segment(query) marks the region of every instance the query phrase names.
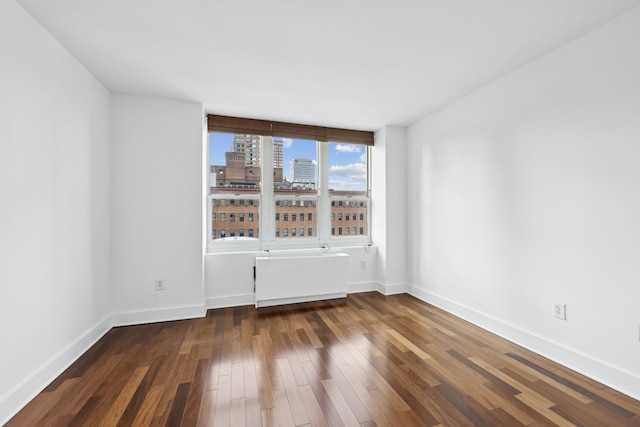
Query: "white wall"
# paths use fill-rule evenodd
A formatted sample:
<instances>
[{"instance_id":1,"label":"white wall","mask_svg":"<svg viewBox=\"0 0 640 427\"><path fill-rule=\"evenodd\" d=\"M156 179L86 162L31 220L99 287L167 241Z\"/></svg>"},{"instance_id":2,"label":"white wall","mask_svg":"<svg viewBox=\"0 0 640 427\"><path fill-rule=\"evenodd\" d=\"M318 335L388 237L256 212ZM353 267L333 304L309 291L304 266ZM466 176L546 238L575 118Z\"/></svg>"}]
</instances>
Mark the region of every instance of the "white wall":
<instances>
[{"instance_id":1,"label":"white wall","mask_svg":"<svg viewBox=\"0 0 640 427\"><path fill-rule=\"evenodd\" d=\"M406 128L395 126L387 126L375 133L375 146L371 148L372 186L372 235L373 243L379 247L377 263L379 281L385 289L384 294L402 293L407 291L407 250L406 169Z\"/></svg>"},{"instance_id":2,"label":"white wall","mask_svg":"<svg viewBox=\"0 0 640 427\"><path fill-rule=\"evenodd\" d=\"M203 263L204 232L203 227L203 112L201 104L125 95L113 95L113 102L113 215L113 286L114 324L124 324L202 316L204 312ZM164 279L165 291L155 291L155 279Z\"/></svg>"},{"instance_id":3,"label":"white wall","mask_svg":"<svg viewBox=\"0 0 640 427\"><path fill-rule=\"evenodd\" d=\"M110 93L96 80L14 1L1 1L0 6L0 177L2 192L0 202L0 344L0 425L4 422L110 327L110 179Z\"/></svg>"},{"instance_id":4,"label":"white wall","mask_svg":"<svg viewBox=\"0 0 640 427\"><path fill-rule=\"evenodd\" d=\"M640 394L640 261L640 10L635 10L576 40L411 126L408 131L409 230L409 246L412 293L495 331L638 398ZM552 318L552 301L567 303L567 321Z\"/></svg>"}]
</instances>

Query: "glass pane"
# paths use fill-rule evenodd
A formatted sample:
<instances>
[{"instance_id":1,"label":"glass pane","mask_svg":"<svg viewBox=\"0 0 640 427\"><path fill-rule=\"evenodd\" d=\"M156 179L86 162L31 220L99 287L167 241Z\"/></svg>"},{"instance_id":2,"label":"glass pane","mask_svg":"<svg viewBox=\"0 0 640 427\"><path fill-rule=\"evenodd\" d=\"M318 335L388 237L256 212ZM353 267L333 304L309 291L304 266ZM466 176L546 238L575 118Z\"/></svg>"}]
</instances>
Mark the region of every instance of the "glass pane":
<instances>
[{"instance_id":1,"label":"glass pane","mask_svg":"<svg viewBox=\"0 0 640 427\"><path fill-rule=\"evenodd\" d=\"M210 194L216 194L216 189L225 188L233 188L245 193L260 194L261 180L261 160L260 153L262 137L255 135L248 135L221 133L214 132L209 134L210 167Z\"/></svg>"},{"instance_id":2,"label":"glass pane","mask_svg":"<svg viewBox=\"0 0 640 427\"><path fill-rule=\"evenodd\" d=\"M287 138L273 137L274 189L281 190L311 190L315 191L317 188L317 143L313 141Z\"/></svg>"},{"instance_id":3,"label":"glass pane","mask_svg":"<svg viewBox=\"0 0 640 427\"><path fill-rule=\"evenodd\" d=\"M259 212L261 188L261 159L260 154L262 137L255 135L250 135L219 133L209 133L210 173L209 194L215 195L217 199L211 199L212 215L211 239L216 240L226 239L241 240L257 240L259 236L260 225L259 220ZM247 200L246 196L256 197Z\"/></svg>"},{"instance_id":4,"label":"glass pane","mask_svg":"<svg viewBox=\"0 0 640 427\"><path fill-rule=\"evenodd\" d=\"M315 219L317 216L317 205L316 200L301 200L292 199L288 200L275 200L275 209L276 237L285 238L294 238L317 237L317 223ZM294 195L303 191L307 192L312 190L278 190L277 194L284 195L282 194Z\"/></svg>"},{"instance_id":5,"label":"glass pane","mask_svg":"<svg viewBox=\"0 0 640 427\"><path fill-rule=\"evenodd\" d=\"M329 191L331 199L331 218L332 236L364 236L368 234L367 213L368 205L367 198L367 147L363 145L334 143L329 143L328 149L329 169ZM350 199L340 199L346 196Z\"/></svg>"},{"instance_id":6,"label":"glass pane","mask_svg":"<svg viewBox=\"0 0 640 427\"><path fill-rule=\"evenodd\" d=\"M367 147L363 145L353 144L329 143L328 147L329 173L329 189L332 196L346 196L367 197Z\"/></svg>"},{"instance_id":7,"label":"glass pane","mask_svg":"<svg viewBox=\"0 0 640 427\"><path fill-rule=\"evenodd\" d=\"M318 171L317 162L317 143L314 141L274 137L273 141L274 159L274 194L278 198L275 202L275 211L276 229L282 230L275 237L293 239L298 238L317 237L317 200L297 199L301 197L317 196ZM299 232L302 226L303 231Z\"/></svg>"},{"instance_id":8,"label":"glass pane","mask_svg":"<svg viewBox=\"0 0 640 427\"><path fill-rule=\"evenodd\" d=\"M333 237L338 236L366 236L368 233L367 214L368 204L367 200L333 200L331 206L331 233ZM338 229L338 233L334 232Z\"/></svg>"},{"instance_id":9,"label":"glass pane","mask_svg":"<svg viewBox=\"0 0 640 427\"><path fill-rule=\"evenodd\" d=\"M259 237L259 209L260 203L259 199L233 199L231 194L229 199L211 199L211 207L212 211L211 224L211 236L212 240L228 239L232 237L236 240L257 240ZM224 200L226 203L219 203Z\"/></svg>"}]
</instances>

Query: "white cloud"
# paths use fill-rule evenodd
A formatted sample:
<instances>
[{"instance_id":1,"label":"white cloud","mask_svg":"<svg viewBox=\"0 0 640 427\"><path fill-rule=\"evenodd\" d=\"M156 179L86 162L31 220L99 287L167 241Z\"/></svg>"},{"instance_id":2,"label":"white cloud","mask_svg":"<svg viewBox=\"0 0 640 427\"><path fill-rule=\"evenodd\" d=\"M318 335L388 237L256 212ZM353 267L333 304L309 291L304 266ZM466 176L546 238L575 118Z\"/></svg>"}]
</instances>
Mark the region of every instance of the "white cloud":
<instances>
[{"instance_id":1,"label":"white cloud","mask_svg":"<svg viewBox=\"0 0 640 427\"><path fill-rule=\"evenodd\" d=\"M351 144L337 144L335 147L336 151L340 153L354 153L361 152L361 147L357 145Z\"/></svg>"},{"instance_id":2,"label":"white cloud","mask_svg":"<svg viewBox=\"0 0 640 427\"><path fill-rule=\"evenodd\" d=\"M366 181L366 172L367 172L365 163L353 163L355 164L341 165L334 165L330 167L330 174L335 175L341 177L359 181Z\"/></svg>"},{"instance_id":3,"label":"white cloud","mask_svg":"<svg viewBox=\"0 0 640 427\"><path fill-rule=\"evenodd\" d=\"M290 138L282 138L283 143L283 147L286 148L290 148L292 146L293 140Z\"/></svg>"},{"instance_id":4,"label":"white cloud","mask_svg":"<svg viewBox=\"0 0 640 427\"><path fill-rule=\"evenodd\" d=\"M347 190L351 189L354 190L358 190L362 189L363 182L341 180L329 180L329 188L339 190Z\"/></svg>"},{"instance_id":5,"label":"white cloud","mask_svg":"<svg viewBox=\"0 0 640 427\"><path fill-rule=\"evenodd\" d=\"M359 160L364 163L366 164L367 160L367 156L366 152L361 155Z\"/></svg>"}]
</instances>

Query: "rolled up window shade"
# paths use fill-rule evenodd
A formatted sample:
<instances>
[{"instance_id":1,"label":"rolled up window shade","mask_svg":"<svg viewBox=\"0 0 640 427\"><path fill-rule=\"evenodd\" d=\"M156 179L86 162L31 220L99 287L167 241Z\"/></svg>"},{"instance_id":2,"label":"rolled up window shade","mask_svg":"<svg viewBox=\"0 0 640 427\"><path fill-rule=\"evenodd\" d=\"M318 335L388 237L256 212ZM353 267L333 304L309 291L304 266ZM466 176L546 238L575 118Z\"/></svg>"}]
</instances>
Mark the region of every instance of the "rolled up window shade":
<instances>
[{"instance_id":1,"label":"rolled up window shade","mask_svg":"<svg viewBox=\"0 0 640 427\"><path fill-rule=\"evenodd\" d=\"M208 115L208 128L209 132L220 132L283 137L287 138L304 139L326 142L335 142L368 145L373 147L374 143L373 132L308 125L243 118L215 115Z\"/></svg>"}]
</instances>

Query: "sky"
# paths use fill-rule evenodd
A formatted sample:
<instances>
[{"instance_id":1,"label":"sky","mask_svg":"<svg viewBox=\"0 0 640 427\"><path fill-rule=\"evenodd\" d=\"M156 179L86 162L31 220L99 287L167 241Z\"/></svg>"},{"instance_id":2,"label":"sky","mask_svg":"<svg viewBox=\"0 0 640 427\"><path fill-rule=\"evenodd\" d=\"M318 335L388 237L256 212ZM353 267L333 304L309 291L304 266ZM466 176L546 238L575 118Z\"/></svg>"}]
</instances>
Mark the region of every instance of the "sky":
<instances>
[{"instance_id":1,"label":"sky","mask_svg":"<svg viewBox=\"0 0 640 427\"><path fill-rule=\"evenodd\" d=\"M337 190L366 190L366 146L350 144L329 143L329 188ZM316 146L315 141L284 138L284 150L283 173L286 178L290 179L289 163L293 158L303 158L317 161ZM210 133L210 165L225 165L224 153L231 150L233 134Z\"/></svg>"}]
</instances>

